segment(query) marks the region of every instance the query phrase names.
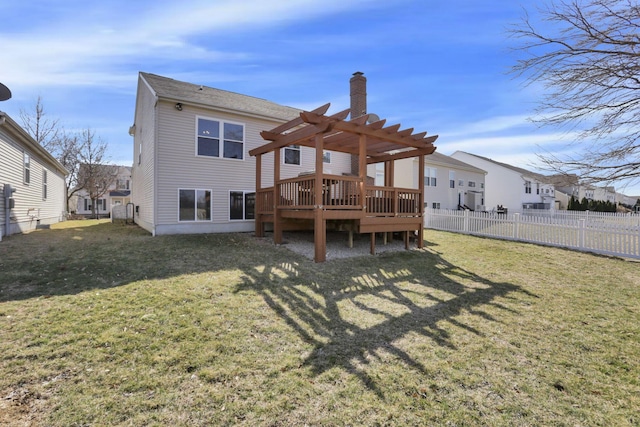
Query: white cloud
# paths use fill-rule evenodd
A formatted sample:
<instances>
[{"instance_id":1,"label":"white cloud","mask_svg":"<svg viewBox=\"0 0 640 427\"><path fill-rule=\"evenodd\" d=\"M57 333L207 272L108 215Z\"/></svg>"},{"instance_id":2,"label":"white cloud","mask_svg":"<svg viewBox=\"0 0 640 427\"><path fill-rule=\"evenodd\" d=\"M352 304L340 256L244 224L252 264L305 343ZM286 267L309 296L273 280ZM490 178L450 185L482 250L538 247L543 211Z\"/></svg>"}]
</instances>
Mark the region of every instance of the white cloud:
<instances>
[{"instance_id":1,"label":"white cloud","mask_svg":"<svg viewBox=\"0 0 640 427\"><path fill-rule=\"evenodd\" d=\"M236 33L253 31L258 27L276 26L295 21L301 21L350 9L361 9L366 3L373 4L373 0L363 0L348 2L333 0L325 1L321 5L311 0L284 0L267 2L262 0L213 2L201 0L188 3L182 2L165 3L149 2L145 13L128 13L127 8L123 8L120 16L110 15L107 21L97 25L90 3L76 9L72 21L53 21L50 26L25 27L21 33L2 34L0 29L0 44L3 48L3 64L12 64L3 71L3 81L13 87L21 87L47 85L84 85L89 84L110 86L118 82L118 77L113 77L124 64L143 63L148 59L177 61L186 60L197 60L205 63L218 62L230 62L250 59L250 54L243 52L210 49L189 39L193 36L206 34L210 37L230 31ZM130 76L131 70L123 70Z\"/></svg>"}]
</instances>

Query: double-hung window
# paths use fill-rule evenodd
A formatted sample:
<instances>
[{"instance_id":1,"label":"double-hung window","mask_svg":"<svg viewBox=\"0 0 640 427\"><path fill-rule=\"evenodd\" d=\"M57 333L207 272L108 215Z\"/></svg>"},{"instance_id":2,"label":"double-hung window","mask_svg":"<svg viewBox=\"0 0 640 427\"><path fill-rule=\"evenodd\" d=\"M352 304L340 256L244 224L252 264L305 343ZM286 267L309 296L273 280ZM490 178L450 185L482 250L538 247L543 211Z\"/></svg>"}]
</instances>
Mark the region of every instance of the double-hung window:
<instances>
[{"instance_id":1,"label":"double-hung window","mask_svg":"<svg viewBox=\"0 0 640 427\"><path fill-rule=\"evenodd\" d=\"M197 142L196 153L198 156L219 157L234 159L244 159L244 125L242 124L198 117L197 121Z\"/></svg>"},{"instance_id":2,"label":"double-hung window","mask_svg":"<svg viewBox=\"0 0 640 427\"><path fill-rule=\"evenodd\" d=\"M301 160L300 145L292 145L284 148L284 164L299 165L301 164Z\"/></svg>"},{"instance_id":3,"label":"double-hung window","mask_svg":"<svg viewBox=\"0 0 640 427\"><path fill-rule=\"evenodd\" d=\"M48 180L47 174L47 170L45 169L43 170L42 183L42 199L45 200L47 199L47 178Z\"/></svg>"},{"instance_id":4,"label":"double-hung window","mask_svg":"<svg viewBox=\"0 0 640 427\"><path fill-rule=\"evenodd\" d=\"M230 207L229 216L230 220L251 220L255 219L255 192L235 191L230 191Z\"/></svg>"},{"instance_id":5,"label":"double-hung window","mask_svg":"<svg viewBox=\"0 0 640 427\"><path fill-rule=\"evenodd\" d=\"M23 178L24 184L29 184L30 182L30 158L29 154L25 153L24 153L23 157L24 167L24 173Z\"/></svg>"},{"instance_id":6,"label":"double-hung window","mask_svg":"<svg viewBox=\"0 0 640 427\"><path fill-rule=\"evenodd\" d=\"M449 184L450 188L455 188L455 171L449 171Z\"/></svg>"},{"instance_id":7,"label":"double-hung window","mask_svg":"<svg viewBox=\"0 0 640 427\"><path fill-rule=\"evenodd\" d=\"M189 189L179 189L179 221L211 221L211 190Z\"/></svg>"},{"instance_id":8,"label":"double-hung window","mask_svg":"<svg viewBox=\"0 0 640 427\"><path fill-rule=\"evenodd\" d=\"M424 186L431 186L435 187L437 183L437 170L436 168L432 168L426 167L424 173L425 173L424 180Z\"/></svg>"},{"instance_id":9,"label":"double-hung window","mask_svg":"<svg viewBox=\"0 0 640 427\"><path fill-rule=\"evenodd\" d=\"M527 194L531 194L532 192L532 188L531 181L525 181L525 193Z\"/></svg>"}]
</instances>

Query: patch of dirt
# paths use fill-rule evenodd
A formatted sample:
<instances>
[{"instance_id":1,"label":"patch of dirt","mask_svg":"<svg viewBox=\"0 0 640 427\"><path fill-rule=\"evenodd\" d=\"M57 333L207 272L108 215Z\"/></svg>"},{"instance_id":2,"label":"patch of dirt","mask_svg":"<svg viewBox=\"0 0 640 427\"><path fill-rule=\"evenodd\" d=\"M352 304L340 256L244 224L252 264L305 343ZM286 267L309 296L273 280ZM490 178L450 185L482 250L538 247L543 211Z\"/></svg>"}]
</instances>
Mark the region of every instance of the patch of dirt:
<instances>
[{"instance_id":1,"label":"patch of dirt","mask_svg":"<svg viewBox=\"0 0 640 427\"><path fill-rule=\"evenodd\" d=\"M48 396L27 386L23 385L11 389L0 392L0 425L5 426L30 426L41 425L45 414L47 413L47 402Z\"/></svg>"},{"instance_id":2,"label":"patch of dirt","mask_svg":"<svg viewBox=\"0 0 640 427\"><path fill-rule=\"evenodd\" d=\"M51 410L49 400L55 390L53 384L58 381L63 380L69 377L69 372L64 372L41 383L27 384L21 384L4 390L0 390L0 426L13 427L39 426L44 425L44 421Z\"/></svg>"}]
</instances>

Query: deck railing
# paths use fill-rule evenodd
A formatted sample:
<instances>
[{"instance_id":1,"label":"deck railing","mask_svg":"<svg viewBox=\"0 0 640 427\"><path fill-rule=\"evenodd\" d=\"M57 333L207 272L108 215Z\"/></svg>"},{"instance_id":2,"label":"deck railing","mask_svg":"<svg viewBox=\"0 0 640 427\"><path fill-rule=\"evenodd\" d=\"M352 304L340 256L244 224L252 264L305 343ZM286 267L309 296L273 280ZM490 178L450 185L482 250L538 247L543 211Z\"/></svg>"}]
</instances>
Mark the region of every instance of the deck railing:
<instances>
[{"instance_id":1,"label":"deck railing","mask_svg":"<svg viewBox=\"0 0 640 427\"><path fill-rule=\"evenodd\" d=\"M312 209L320 204L324 209L341 210L363 210L359 188L360 179L356 177L323 174L322 200L316 204L315 189L315 177L311 175L285 179L278 182L279 196L277 203L274 199L273 187L260 189L256 193L256 209L258 214L273 214L274 204L280 209L292 209L299 210ZM366 186L365 191L365 213L369 216L419 216L422 202L420 190L390 187Z\"/></svg>"}]
</instances>

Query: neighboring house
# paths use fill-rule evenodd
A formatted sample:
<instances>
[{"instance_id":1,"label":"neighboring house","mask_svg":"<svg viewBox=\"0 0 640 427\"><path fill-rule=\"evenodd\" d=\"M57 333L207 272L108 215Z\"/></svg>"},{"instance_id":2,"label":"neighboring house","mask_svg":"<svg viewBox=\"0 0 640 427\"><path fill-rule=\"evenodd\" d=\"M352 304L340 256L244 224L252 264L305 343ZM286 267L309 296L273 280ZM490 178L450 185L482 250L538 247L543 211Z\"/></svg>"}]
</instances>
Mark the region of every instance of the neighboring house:
<instances>
[{"instance_id":1,"label":"neighboring house","mask_svg":"<svg viewBox=\"0 0 640 427\"><path fill-rule=\"evenodd\" d=\"M493 210L502 207L515 211L547 210L556 209L555 196L555 188L549 177L510 165L492 160L488 158L460 151L456 151L451 157L486 171L485 184L486 189L485 198L485 203L487 210Z\"/></svg>"},{"instance_id":2,"label":"neighboring house","mask_svg":"<svg viewBox=\"0 0 640 427\"><path fill-rule=\"evenodd\" d=\"M425 157L425 165L424 178L419 181L418 172L418 159L405 159L396 161L394 168L395 183L399 186L404 187L418 188L418 182L422 180L425 192L424 206L428 208L443 209L464 209L484 211L485 176L486 171L441 153L435 152ZM375 185L383 185L384 169L384 164L377 164L369 167L371 176L375 173Z\"/></svg>"},{"instance_id":3,"label":"neighboring house","mask_svg":"<svg viewBox=\"0 0 640 427\"><path fill-rule=\"evenodd\" d=\"M606 186L604 187L594 187L594 200L605 202L608 202L614 204L616 203L616 192L614 186Z\"/></svg>"},{"instance_id":4,"label":"neighboring house","mask_svg":"<svg viewBox=\"0 0 640 427\"><path fill-rule=\"evenodd\" d=\"M0 237L32 230L41 225L50 225L65 219L65 178L68 172L56 159L41 146L23 129L5 113L0 112Z\"/></svg>"},{"instance_id":5,"label":"neighboring house","mask_svg":"<svg viewBox=\"0 0 640 427\"><path fill-rule=\"evenodd\" d=\"M154 235L188 233L206 233L244 231L255 231L256 158L249 155L249 151L267 143L259 134L297 117L302 110L280 105L266 100L141 72L139 73L134 122L129 131L134 139L134 162L132 170L132 201L135 207L134 222ZM281 178L294 177L315 170L315 152L309 147L291 146L281 149ZM345 153L326 151L323 160L323 172L340 175L351 172L351 156ZM266 156L261 171L262 182L265 186L273 185L274 167L272 153Z\"/></svg>"},{"instance_id":6,"label":"neighboring house","mask_svg":"<svg viewBox=\"0 0 640 427\"><path fill-rule=\"evenodd\" d=\"M97 199L97 213L92 209L95 202L90 196L89 192L85 189L79 189L70 205L75 207L75 213L79 215L88 216L95 215L96 213L100 216L108 216L114 206L121 205L126 205L131 202L131 195L132 181L131 183L132 168L127 166L99 165L104 168L113 169L112 173L113 175L112 182L108 187L107 191Z\"/></svg>"}]
</instances>

